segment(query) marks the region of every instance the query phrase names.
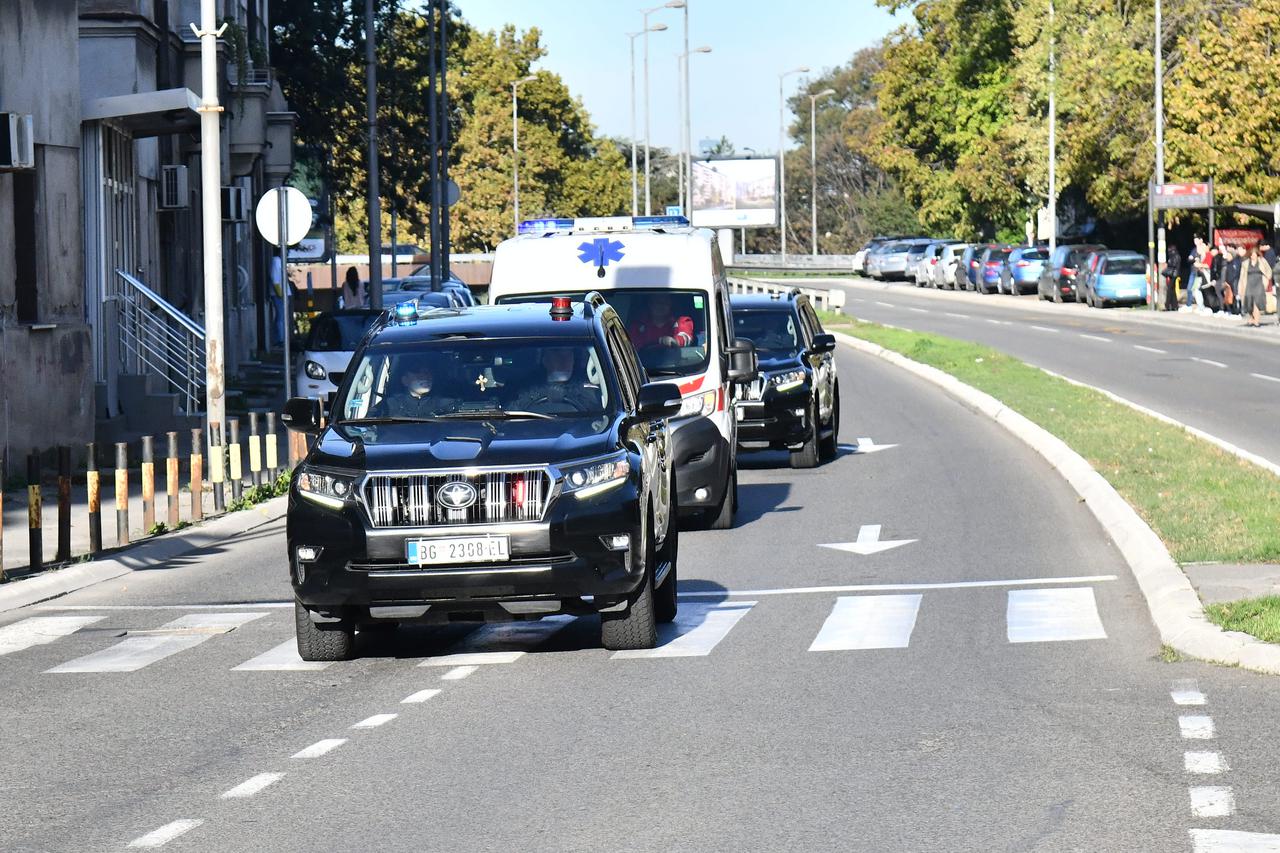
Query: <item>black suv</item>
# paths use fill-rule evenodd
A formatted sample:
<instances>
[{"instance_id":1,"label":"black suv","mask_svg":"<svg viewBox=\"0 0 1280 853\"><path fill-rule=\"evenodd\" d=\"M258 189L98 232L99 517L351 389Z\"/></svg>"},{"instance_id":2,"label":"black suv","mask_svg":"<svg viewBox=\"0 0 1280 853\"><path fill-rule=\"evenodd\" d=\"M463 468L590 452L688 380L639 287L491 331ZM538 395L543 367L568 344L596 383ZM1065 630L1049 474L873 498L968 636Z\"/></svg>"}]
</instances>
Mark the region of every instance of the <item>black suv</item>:
<instances>
[{"instance_id":1,"label":"black suv","mask_svg":"<svg viewBox=\"0 0 1280 853\"><path fill-rule=\"evenodd\" d=\"M290 428L316 435L312 448L293 475L289 495L287 534L299 653L304 660L338 660L352 655L357 630L406 621L439 622L537 619L547 615L601 613L603 646L612 649L652 648L656 643L656 623L675 619L678 536L673 512L675 492L667 419L680 411L681 393L675 384L649 382L616 312L596 293L582 301L430 310L411 302L398 304L374 324L354 356L335 398L328 426L318 400L290 399L282 418Z\"/></svg>"},{"instance_id":2,"label":"black suv","mask_svg":"<svg viewBox=\"0 0 1280 853\"><path fill-rule=\"evenodd\" d=\"M836 456L840 413L840 400L834 353L835 337L825 332L807 296L794 292L784 295L737 295L730 297L736 337L753 341L759 364L759 375L736 401L738 442L741 449L749 450L766 443L772 449L789 448L791 467L808 468Z\"/></svg>"}]
</instances>

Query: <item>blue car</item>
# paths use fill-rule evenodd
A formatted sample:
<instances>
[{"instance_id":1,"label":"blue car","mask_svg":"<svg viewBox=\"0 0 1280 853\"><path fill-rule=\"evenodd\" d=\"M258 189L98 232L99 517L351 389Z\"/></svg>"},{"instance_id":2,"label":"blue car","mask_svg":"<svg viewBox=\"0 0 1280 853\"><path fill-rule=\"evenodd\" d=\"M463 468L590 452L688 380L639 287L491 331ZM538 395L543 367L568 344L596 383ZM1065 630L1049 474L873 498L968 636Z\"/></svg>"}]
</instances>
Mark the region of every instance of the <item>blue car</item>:
<instances>
[{"instance_id":1,"label":"blue car","mask_svg":"<svg viewBox=\"0 0 1280 853\"><path fill-rule=\"evenodd\" d=\"M962 282L959 271L957 275L957 289L972 290L978 290L979 272L981 268L981 256L985 249L999 247L994 244L984 244L980 243L970 245L961 253L960 268L963 272L964 278Z\"/></svg>"},{"instance_id":2,"label":"blue car","mask_svg":"<svg viewBox=\"0 0 1280 853\"><path fill-rule=\"evenodd\" d=\"M1020 247L1012 250L1003 269L1000 284L1000 291L1015 296L1035 291L1038 285L1039 277L1048 258L1048 250L1043 247Z\"/></svg>"},{"instance_id":3,"label":"blue car","mask_svg":"<svg viewBox=\"0 0 1280 853\"><path fill-rule=\"evenodd\" d=\"M979 267L975 270L976 290L984 294L990 294L998 292L1006 263L1012 250L1007 247L994 246L984 249L979 259Z\"/></svg>"},{"instance_id":4,"label":"blue car","mask_svg":"<svg viewBox=\"0 0 1280 853\"><path fill-rule=\"evenodd\" d=\"M1092 307L1099 308L1117 304L1134 304L1146 302L1148 295L1148 268L1147 259L1138 253L1130 251L1107 251L1101 253L1093 270L1087 275L1084 285L1084 300Z\"/></svg>"}]
</instances>

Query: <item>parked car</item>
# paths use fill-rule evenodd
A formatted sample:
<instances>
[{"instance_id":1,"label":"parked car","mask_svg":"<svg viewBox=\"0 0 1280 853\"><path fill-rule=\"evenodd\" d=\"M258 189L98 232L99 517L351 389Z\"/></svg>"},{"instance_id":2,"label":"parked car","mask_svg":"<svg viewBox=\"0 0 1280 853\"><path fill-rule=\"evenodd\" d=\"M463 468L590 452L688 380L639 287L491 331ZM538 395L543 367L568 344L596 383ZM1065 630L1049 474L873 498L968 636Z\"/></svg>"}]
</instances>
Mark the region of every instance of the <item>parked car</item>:
<instances>
[{"instance_id":1,"label":"parked car","mask_svg":"<svg viewBox=\"0 0 1280 853\"><path fill-rule=\"evenodd\" d=\"M914 282L918 288L932 285L932 271L938 260L938 252L945 243L944 241L934 241L924 245L923 251L912 269Z\"/></svg>"},{"instance_id":2,"label":"parked car","mask_svg":"<svg viewBox=\"0 0 1280 853\"><path fill-rule=\"evenodd\" d=\"M867 263L872 253L878 248L888 243L902 238L887 236L877 236L870 239L854 256L851 269L854 274L869 275Z\"/></svg>"},{"instance_id":3,"label":"parked car","mask_svg":"<svg viewBox=\"0 0 1280 853\"><path fill-rule=\"evenodd\" d=\"M967 249L969 244L961 243L951 243L942 246L939 252L937 263L932 266L932 283L935 288L954 290L958 289L958 281L963 281L963 275L960 271L963 253Z\"/></svg>"},{"instance_id":4,"label":"parked car","mask_svg":"<svg viewBox=\"0 0 1280 853\"><path fill-rule=\"evenodd\" d=\"M1002 270L1000 290L1015 296L1030 292L1036 288L1040 273L1048 257L1048 250L1044 247L1020 247L1012 250Z\"/></svg>"},{"instance_id":5,"label":"parked car","mask_svg":"<svg viewBox=\"0 0 1280 853\"><path fill-rule=\"evenodd\" d=\"M428 292L432 290L431 280L429 275L412 275L399 278L384 279L384 292L390 290L420 292ZM451 273L441 284L441 289L456 292L459 303L465 306L475 306L477 302L467 285Z\"/></svg>"},{"instance_id":6,"label":"parked car","mask_svg":"<svg viewBox=\"0 0 1280 853\"><path fill-rule=\"evenodd\" d=\"M384 292L384 306L390 307L401 302L414 301L424 308L433 308L456 309L468 307L462 300L456 291L449 290L437 291L420 291L395 290Z\"/></svg>"},{"instance_id":7,"label":"parked car","mask_svg":"<svg viewBox=\"0 0 1280 853\"><path fill-rule=\"evenodd\" d=\"M884 246L876 255L875 277L881 280L893 280L905 277L907 269L907 253L912 245L905 241L897 241Z\"/></svg>"},{"instance_id":8,"label":"parked car","mask_svg":"<svg viewBox=\"0 0 1280 853\"><path fill-rule=\"evenodd\" d=\"M377 310L357 308L323 312L313 319L299 358L295 382L296 396L324 400L337 391L354 352L367 331L383 312Z\"/></svg>"},{"instance_id":9,"label":"parked car","mask_svg":"<svg viewBox=\"0 0 1280 853\"><path fill-rule=\"evenodd\" d=\"M998 247L996 243L979 243L968 246L961 255L960 267L965 271L961 289L978 291L979 273L981 266L981 256L986 249Z\"/></svg>"},{"instance_id":10,"label":"parked car","mask_svg":"<svg viewBox=\"0 0 1280 853\"><path fill-rule=\"evenodd\" d=\"M1092 253L1096 263L1085 281L1085 300L1091 307L1102 308L1117 304L1132 304L1145 302L1148 297L1149 272L1147 258L1134 251L1110 250Z\"/></svg>"},{"instance_id":11,"label":"parked car","mask_svg":"<svg viewBox=\"0 0 1280 853\"><path fill-rule=\"evenodd\" d=\"M911 281L919 285L918 276L918 267L930 243L923 241L911 242L907 250L905 260L905 268L902 276L903 280Z\"/></svg>"},{"instance_id":12,"label":"parked car","mask_svg":"<svg viewBox=\"0 0 1280 853\"><path fill-rule=\"evenodd\" d=\"M983 249L978 261L979 266L976 272L976 291L985 294L998 293L1004 266L1012 250L1011 247L991 246Z\"/></svg>"},{"instance_id":13,"label":"parked car","mask_svg":"<svg viewBox=\"0 0 1280 853\"><path fill-rule=\"evenodd\" d=\"M1097 244L1069 244L1057 246L1053 255L1042 267L1037 283L1037 292L1040 300L1050 300L1055 302L1076 301L1076 287L1079 268L1090 253L1105 250L1107 247Z\"/></svg>"}]
</instances>

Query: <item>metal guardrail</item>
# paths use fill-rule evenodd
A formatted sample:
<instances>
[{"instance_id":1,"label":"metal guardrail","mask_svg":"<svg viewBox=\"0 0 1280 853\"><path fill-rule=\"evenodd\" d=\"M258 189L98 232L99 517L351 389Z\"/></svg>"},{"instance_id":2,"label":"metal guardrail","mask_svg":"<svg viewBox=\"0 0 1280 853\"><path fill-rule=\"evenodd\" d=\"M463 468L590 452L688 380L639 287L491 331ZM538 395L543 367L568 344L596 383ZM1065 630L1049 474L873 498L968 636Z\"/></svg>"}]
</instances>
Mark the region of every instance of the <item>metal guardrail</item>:
<instances>
[{"instance_id":1,"label":"metal guardrail","mask_svg":"<svg viewBox=\"0 0 1280 853\"><path fill-rule=\"evenodd\" d=\"M148 371L163 378L173 390L182 396L186 413L192 414L199 410L204 398L206 384L205 329L135 277L121 270L115 270L128 286L120 290L116 297L120 309L119 328L120 356L125 371Z\"/></svg>"},{"instance_id":2,"label":"metal guardrail","mask_svg":"<svg viewBox=\"0 0 1280 853\"><path fill-rule=\"evenodd\" d=\"M749 294L783 295L796 291L809 298L816 309L838 311L845 305L846 297L844 290L836 288L826 289L808 288L756 279L728 276L728 282L732 293Z\"/></svg>"},{"instance_id":3,"label":"metal guardrail","mask_svg":"<svg viewBox=\"0 0 1280 853\"><path fill-rule=\"evenodd\" d=\"M775 270L800 270L852 272L854 255L823 255L797 254L789 253L785 259L779 254L736 254L730 263L726 264L729 268Z\"/></svg>"}]
</instances>

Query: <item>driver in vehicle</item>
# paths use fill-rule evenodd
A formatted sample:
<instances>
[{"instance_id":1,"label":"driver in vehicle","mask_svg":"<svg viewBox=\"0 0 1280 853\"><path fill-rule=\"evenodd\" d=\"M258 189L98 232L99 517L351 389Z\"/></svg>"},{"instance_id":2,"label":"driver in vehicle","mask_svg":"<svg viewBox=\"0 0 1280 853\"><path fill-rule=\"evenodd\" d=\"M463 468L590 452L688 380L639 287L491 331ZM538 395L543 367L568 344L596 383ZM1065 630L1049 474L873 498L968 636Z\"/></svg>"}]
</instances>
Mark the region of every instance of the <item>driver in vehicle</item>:
<instances>
[{"instance_id":1,"label":"driver in vehicle","mask_svg":"<svg viewBox=\"0 0 1280 853\"><path fill-rule=\"evenodd\" d=\"M547 347L542 350L540 362L544 375L541 383L536 383L519 394L511 407L517 409L544 412L586 412L601 409L600 388L585 381L576 373L577 361L575 349L566 347Z\"/></svg>"},{"instance_id":2,"label":"driver in vehicle","mask_svg":"<svg viewBox=\"0 0 1280 853\"><path fill-rule=\"evenodd\" d=\"M646 317L638 318L629 325L628 332L634 347L638 350L658 346L671 348L691 346L695 340L695 330L692 318L686 315L675 316L672 309L671 298L664 294L656 294L650 298Z\"/></svg>"},{"instance_id":3,"label":"driver in vehicle","mask_svg":"<svg viewBox=\"0 0 1280 853\"><path fill-rule=\"evenodd\" d=\"M433 372L427 360L421 357L406 356L399 378L401 389L398 393L389 394L380 406L383 415L395 417L431 417L455 411L458 400L433 391L435 384Z\"/></svg>"}]
</instances>

